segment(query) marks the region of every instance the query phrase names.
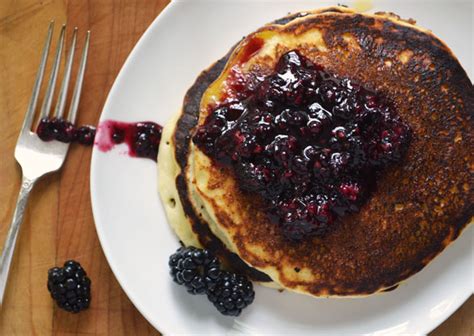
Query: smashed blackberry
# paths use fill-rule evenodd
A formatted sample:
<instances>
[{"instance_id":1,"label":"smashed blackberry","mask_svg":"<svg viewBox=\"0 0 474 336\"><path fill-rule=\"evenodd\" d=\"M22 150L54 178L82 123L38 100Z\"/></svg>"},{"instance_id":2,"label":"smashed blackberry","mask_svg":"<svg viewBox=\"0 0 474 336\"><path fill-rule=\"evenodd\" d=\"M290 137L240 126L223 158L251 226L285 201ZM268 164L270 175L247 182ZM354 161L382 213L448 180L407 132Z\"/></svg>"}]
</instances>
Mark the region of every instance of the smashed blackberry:
<instances>
[{"instance_id":1,"label":"smashed blackberry","mask_svg":"<svg viewBox=\"0 0 474 336\"><path fill-rule=\"evenodd\" d=\"M140 122L135 125L136 129L135 140L132 147L136 155L136 156L156 160L158 154L158 150L161 139L162 131L162 127L152 122Z\"/></svg>"},{"instance_id":2,"label":"smashed blackberry","mask_svg":"<svg viewBox=\"0 0 474 336\"><path fill-rule=\"evenodd\" d=\"M219 260L215 257L207 250L200 249L193 247L180 247L169 259L170 274L175 282L186 287L188 292L192 294L205 294L208 290L213 289L221 274Z\"/></svg>"},{"instance_id":3,"label":"smashed blackberry","mask_svg":"<svg viewBox=\"0 0 474 336\"><path fill-rule=\"evenodd\" d=\"M55 139L58 141L65 143L70 143L75 141L77 137L77 131L73 124L67 120L54 118L52 121L54 126L54 129L56 133Z\"/></svg>"},{"instance_id":4,"label":"smashed blackberry","mask_svg":"<svg viewBox=\"0 0 474 336\"><path fill-rule=\"evenodd\" d=\"M41 140L46 141L50 141L55 140L56 134L54 130L53 123L50 119L46 118L42 118L39 123L37 129L37 134Z\"/></svg>"},{"instance_id":5,"label":"smashed blackberry","mask_svg":"<svg viewBox=\"0 0 474 336\"><path fill-rule=\"evenodd\" d=\"M92 126L81 126L81 127L77 129L77 136L76 141L81 144L86 146L93 145L96 133L96 128Z\"/></svg>"},{"instance_id":6,"label":"smashed blackberry","mask_svg":"<svg viewBox=\"0 0 474 336\"><path fill-rule=\"evenodd\" d=\"M229 316L239 316L243 309L245 308L253 302L255 295L253 288L252 282L243 276L227 272L222 272L214 288L208 291L208 298L221 314Z\"/></svg>"},{"instance_id":7,"label":"smashed blackberry","mask_svg":"<svg viewBox=\"0 0 474 336\"><path fill-rule=\"evenodd\" d=\"M153 122L145 122L129 123L109 120L107 123L107 127L111 129L111 141L115 144L120 144L125 143L129 148L129 154L134 157L148 158L157 161L158 150L161 139L162 131L162 126L159 125Z\"/></svg>"},{"instance_id":8,"label":"smashed blackberry","mask_svg":"<svg viewBox=\"0 0 474 336\"><path fill-rule=\"evenodd\" d=\"M95 127L89 126L82 126L77 128L70 122L64 119L58 118L49 119L45 117L40 120L36 132L39 138L44 141L49 141L56 140L65 143L71 143L76 142L83 145L93 145L96 132Z\"/></svg>"},{"instance_id":9,"label":"smashed blackberry","mask_svg":"<svg viewBox=\"0 0 474 336\"><path fill-rule=\"evenodd\" d=\"M37 133L41 140L46 141L56 140L62 142L66 143L70 143L76 140L76 129L71 123L66 120L58 118L49 119L47 118L42 118L39 123L37 129Z\"/></svg>"},{"instance_id":10,"label":"smashed blackberry","mask_svg":"<svg viewBox=\"0 0 474 336\"><path fill-rule=\"evenodd\" d=\"M90 304L90 292L91 282L86 273L79 263L73 260L65 261L63 268L56 267L52 268L48 271L48 280L47 287L53 299L55 300L59 307L69 312L77 313L88 308Z\"/></svg>"}]
</instances>

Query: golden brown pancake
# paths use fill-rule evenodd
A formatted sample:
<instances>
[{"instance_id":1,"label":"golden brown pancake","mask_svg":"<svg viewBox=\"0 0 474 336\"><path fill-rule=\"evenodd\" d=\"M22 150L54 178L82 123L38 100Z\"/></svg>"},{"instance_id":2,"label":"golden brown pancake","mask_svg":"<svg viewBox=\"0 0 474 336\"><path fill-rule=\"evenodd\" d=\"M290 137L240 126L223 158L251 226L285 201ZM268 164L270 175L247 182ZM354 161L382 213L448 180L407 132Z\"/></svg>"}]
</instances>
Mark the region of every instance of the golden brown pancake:
<instances>
[{"instance_id":1,"label":"golden brown pancake","mask_svg":"<svg viewBox=\"0 0 474 336\"><path fill-rule=\"evenodd\" d=\"M202 75L188 92L175 134L175 156L182 172L176 177L179 195L189 219L196 213L191 204L202 202L214 225L204 225L223 250L235 252L244 262L259 270L284 287L295 291L318 296L348 296L365 295L389 288L420 270L458 236L472 216L471 166L473 95L472 85L456 58L446 45L429 32L391 15L363 15L338 7L293 16L262 28L239 43L228 59L224 58ZM401 117L411 126L414 136L404 161L384 173L378 181L378 188L358 213L343 218L337 229L322 237L313 237L297 243L289 241L261 210L259 198L241 191L231 170L218 165L189 142L197 122L203 123L211 106L218 105L225 87L227 70L239 63L245 75L268 74L281 54L296 48L306 57L341 77L352 79L389 97ZM245 49L256 36L264 41L263 47L249 54ZM197 190L197 195L190 197L189 184ZM195 232L202 231L193 224Z\"/></svg>"},{"instance_id":2,"label":"golden brown pancake","mask_svg":"<svg viewBox=\"0 0 474 336\"><path fill-rule=\"evenodd\" d=\"M206 208L232 245L231 249L249 264L261 270L286 288L315 295L354 295L371 293L394 285L420 269L456 237L472 216L472 195L470 191L470 149L472 145L472 84L450 50L432 34L395 18L379 15L370 16L346 12L340 13L331 12L299 18L287 24L264 27L241 42L231 57L223 73L204 93L200 108L200 124L204 121L211 106L219 105L221 95L230 96L225 80L229 70L243 61L242 72L259 76L268 73L282 54L296 48L309 59L341 77L350 78L383 93L393 101L399 114L413 129L414 137L404 162L381 176L378 188L359 213L344 218L338 228L324 237L308 239L298 243L289 242L260 209L258 199L241 191L232 172L217 165L198 149L194 148L194 174L199 195L206 204ZM255 38L265 40L264 46L249 57L246 50Z\"/></svg>"}]
</instances>

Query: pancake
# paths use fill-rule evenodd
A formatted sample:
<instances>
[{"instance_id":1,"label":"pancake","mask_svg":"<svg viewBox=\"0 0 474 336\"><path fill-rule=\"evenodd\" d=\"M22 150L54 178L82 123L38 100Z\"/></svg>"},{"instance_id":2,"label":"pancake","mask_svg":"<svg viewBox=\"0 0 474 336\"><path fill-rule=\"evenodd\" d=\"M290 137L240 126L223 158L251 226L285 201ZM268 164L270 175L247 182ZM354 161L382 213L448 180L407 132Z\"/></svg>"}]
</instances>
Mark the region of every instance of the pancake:
<instances>
[{"instance_id":1,"label":"pancake","mask_svg":"<svg viewBox=\"0 0 474 336\"><path fill-rule=\"evenodd\" d=\"M244 39L226 56L201 75L187 94L178 120L165 127L164 135L171 140L161 144L159 161L160 189L170 223L184 244L210 247L231 266L259 281L273 280L282 287L298 292L318 296L361 296L388 289L420 270L458 236L472 217L472 193L470 189L470 149L473 143L471 133L473 104L472 85L455 57L445 45L429 32L390 14L361 15L344 8L338 7L291 15L264 27ZM378 182L378 188L359 213L345 217L335 231L323 237L316 237L296 243L287 240L262 211L257 198L242 191L237 183L233 172L218 165L189 142L196 122L203 123L211 106L220 105L222 91L230 96L224 82L229 70L237 64L248 74L264 75L270 71L281 53L296 48L314 62L321 64L338 76L351 78L389 96L395 103L398 112L411 126L415 135L404 161L398 166L384 173ZM258 50L246 51L256 36L265 42ZM169 150L163 149L169 141Z\"/></svg>"},{"instance_id":2,"label":"pancake","mask_svg":"<svg viewBox=\"0 0 474 336\"><path fill-rule=\"evenodd\" d=\"M322 237L315 237L296 243L287 240L263 212L258 198L241 190L232 171L217 164L192 144L190 159L193 163L193 171L186 176L195 186L199 198L216 227L210 226L216 236L226 236L222 240L247 263L268 275L282 287L302 293L318 296L349 296L366 295L392 287L420 270L458 236L472 217L472 193L470 186L471 148L473 148L472 127L473 98L472 85L456 58L445 44L428 31L390 15L361 15L342 8L338 13L331 11L303 16L286 24L266 26L245 38L237 47L220 76L204 93L199 110L199 125L203 124L210 111L234 94L226 81L233 67L239 67L246 77L267 75L283 53L295 49L316 64L323 64L326 69L342 78L350 78L378 92L383 92L395 105L399 115L411 126L414 136L405 158L399 165L388 170L378 179L378 188L359 212L343 218L337 229ZM255 49L255 39L263 40L263 44Z\"/></svg>"}]
</instances>

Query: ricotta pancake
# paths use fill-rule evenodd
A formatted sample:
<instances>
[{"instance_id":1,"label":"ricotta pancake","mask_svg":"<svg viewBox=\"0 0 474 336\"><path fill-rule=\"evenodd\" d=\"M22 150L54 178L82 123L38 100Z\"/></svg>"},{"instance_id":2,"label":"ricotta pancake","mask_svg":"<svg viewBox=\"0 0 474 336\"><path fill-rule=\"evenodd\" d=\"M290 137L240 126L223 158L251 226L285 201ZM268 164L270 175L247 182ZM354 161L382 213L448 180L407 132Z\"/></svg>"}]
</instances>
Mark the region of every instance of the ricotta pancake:
<instances>
[{"instance_id":1,"label":"ricotta pancake","mask_svg":"<svg viewBox=\"0 0 474 336\"><path fill-rule=\"evenodd\" d=\"M186 95L180 115L165 128L159 156L160 191L170 223L184 244L211 248L231 266L258 281L269 282L293 291L316 296L361 296L389 289L420 270L457 237L472 218L471 166L473 95L472 84L450 49L430 32L391 14L382 13L371 15L359 14L342 7L333 7L320 10L294 14L265 26L243 39L222 59L201 74ZM329 214L330 218L337 217L328 229L323 227L291 236L269 215L269 201L242 183L242 173L234 163L226 164L216 151L208 150L198 129L209 130L209 121L219 108L237 101L246 102L278 68L282 58L294 57L294 53L312 69L319 67L339 81L353 83L381 95L390 102L396 133L406 125L407 145L390 165L376 171L376 177L360 175L374 180L362 203L349 203L358 207L343 214ZM243 114L232 118L232 125L239 123L247 115ZM372 102L366 93L366 106Z\"/></svg>"}]
</instances>

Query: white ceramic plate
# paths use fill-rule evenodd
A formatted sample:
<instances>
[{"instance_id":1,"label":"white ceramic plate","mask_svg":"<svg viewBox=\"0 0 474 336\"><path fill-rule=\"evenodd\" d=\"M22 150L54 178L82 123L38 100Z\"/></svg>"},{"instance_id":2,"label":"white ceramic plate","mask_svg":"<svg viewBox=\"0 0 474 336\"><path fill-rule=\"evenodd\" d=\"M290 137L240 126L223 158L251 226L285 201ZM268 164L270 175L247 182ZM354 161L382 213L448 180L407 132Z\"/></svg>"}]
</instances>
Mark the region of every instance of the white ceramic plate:
<instances>
[{"instance_id":1,"label":"white ceramic plate","mask_svg":"<svg viewBox=\"0 0 474 336\"><path fill-rule=\"evenodd\" d=\"M255 302L237 319L220 316L204 296L191 296L172 282L168 274L167 258L178 246L178 241L168 226L157 192L156 165L150 160L130 158L120 148L105 154L94 149L91 168L91 191L93 210L98 234L106 256L118 280L127 294L139 310L157 329L166 334L303 334L368 334L373 335L424 334L433 329L457 309L473 292L473 266L472 227L421 272L393 292L361 299L319 299L257 287ZM127 60L108 97L101 118L125 121L153 120L163 124L180 109L184 94L201 71L226 53L230 47L244 35L264 24L291 12L331 5L338 2L308 1L188 1L183 0L171 3L147 30ZM472 2L461 2L377 2L373 10L393 11L404 17L415 17L420 25L431 29L448 43L472 78Z\"/></svg>"}]
</instances>

